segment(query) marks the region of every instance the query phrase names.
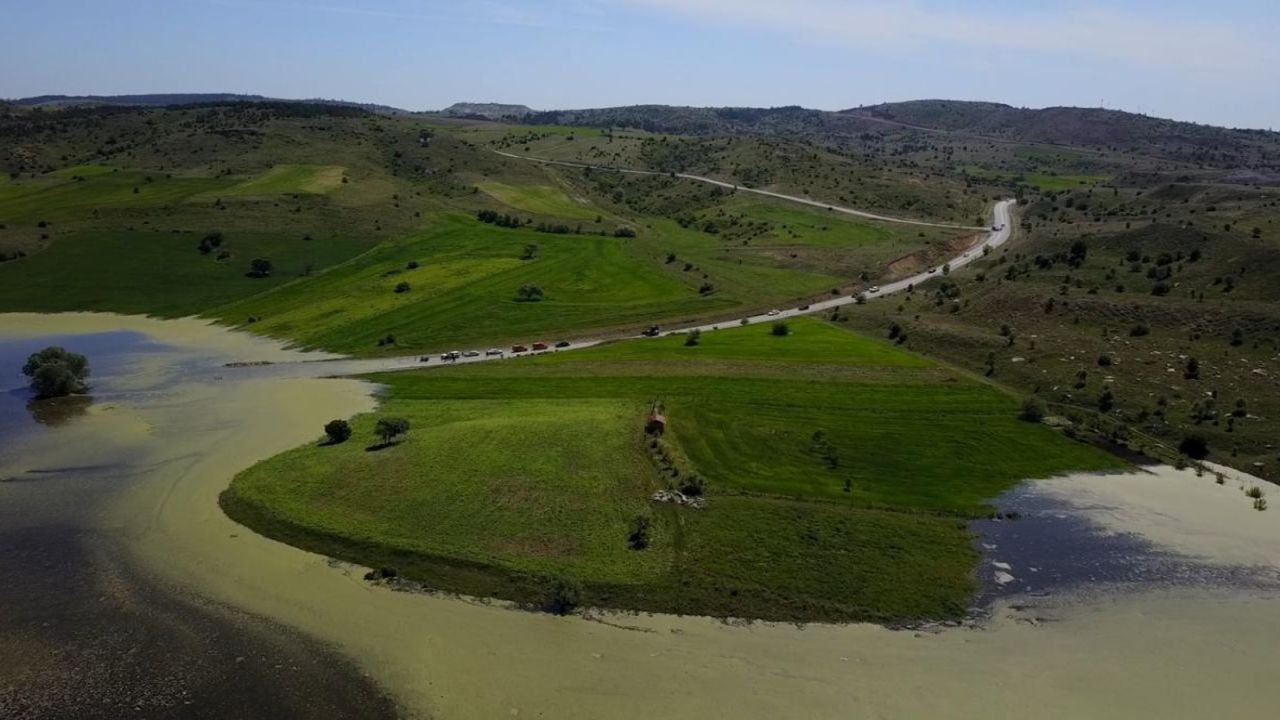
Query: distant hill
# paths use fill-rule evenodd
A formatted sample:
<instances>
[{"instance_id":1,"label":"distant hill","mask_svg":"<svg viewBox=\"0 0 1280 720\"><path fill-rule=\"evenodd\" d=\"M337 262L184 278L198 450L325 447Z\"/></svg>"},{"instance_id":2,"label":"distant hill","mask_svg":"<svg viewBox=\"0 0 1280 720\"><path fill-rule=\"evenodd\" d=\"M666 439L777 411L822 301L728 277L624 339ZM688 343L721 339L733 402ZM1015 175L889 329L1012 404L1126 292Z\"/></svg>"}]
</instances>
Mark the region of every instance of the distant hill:
<instances>
[{"instance_id":1,"label":"distant hill","mask_svg":"<svg viewBox=\"0 0 1280 720\"><path fill-rule=\"evenodd\" d=\"M440 114L452 117L484 119L496 120L510 117L521 118L533 114L534 110L525 105L517 104L458 102L442 110Z\"/></svg>"},{"instance_id":2,"label":"distant hill","mask_svg":"<svg viewBox=\"0 0 1280 720\"><path fill-rule=\"evenodd\" d=\"M682 134L708 134L742 132L785 132L822 128L825 112L793 106L770 108L723 107L715 108L656 105L638 105L610 108L550 111L533 113L525 121L534 124L556 124L582 126L607 126L635 128L652 132L666 132Z\"/></svg>"},{"instance_id":3,"label":"distant hill","mask_svg":"<svg viewBox=\"0 0 1280 720\"><path fill-rule=\"evenodd\" d=\"M43 107L47 108L96 106L163 107L179 105L199 105L245 102L282 103L302 103L312 105L330 105L356 107L383 114L398 114L408 112L391 106L327 99L283 99L251 94L223 93L166 93L162 94L92 95L45 95L22 98L10 101L14 105L22 107Z\"/></svg>"},{"instance_id":4,"label":"distant hill","mask_svg":"<svg viewBox=\"0 0 1280 720\"><path fill-rule=\"evenodd\" d=\"M919 100L849 109L836 114L871 122L927 131L964 134L1021 142L1054 144L1135 152L1202 163L1214 166L1275 166L1280 163L1280 133L1264 130L1232 129L1152 117L1145 115L1101 108L1051 107L1040 109L1017 108L997 103L938 100Z\"/></svg>"}]
</instances>

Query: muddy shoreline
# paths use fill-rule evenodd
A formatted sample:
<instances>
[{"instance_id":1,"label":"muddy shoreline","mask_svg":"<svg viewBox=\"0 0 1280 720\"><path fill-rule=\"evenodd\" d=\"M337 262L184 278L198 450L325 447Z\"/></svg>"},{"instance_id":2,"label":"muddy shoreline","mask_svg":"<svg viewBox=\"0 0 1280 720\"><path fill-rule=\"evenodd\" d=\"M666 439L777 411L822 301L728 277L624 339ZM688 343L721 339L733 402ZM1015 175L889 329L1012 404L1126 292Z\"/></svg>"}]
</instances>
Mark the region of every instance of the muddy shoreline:
<instances>
[{"instance_id":1,"label":"muddy shoreline","mask_svg":"<svg viewBox=\"0 0 1280 720\"><path fill-rule=\"evenodd\" d=\"M318 418L345 416L372 408L369 386L355 381L297 378L276 369L228 380L230 369L200 363L278 359L289 353L225 330L169 329L168 321L126 319L133 329L174 343L187 336L218 349L193 366L142 359L135 372L172 374L176 385L146 400L117 396L110 412L94 411L58 432L94 426L114 445L143 452L142 477L92 515L92 523L114 532L129 563L154 586L240 617L270 619L262 627L285 626L348 657L356 670L390 692L406 715L448 718L539 717L574 718L774 718L915 717L1006 718L1271 717L1264 692L1280 659L1280 597L1267 589L1203 583L1112 593L1053 592L997 598L983 625L932 632L895 631L871 625L842 626L727 623L706 618L616 614L558 617L515 611L502 605L395 591L364 582L361 571L251 534L222 515L215 500L237 469L318 436ZM1152 487L1145 476L1046 480L1061 503L1056 510L1088 521L1067 534L1125 532L1199 566L1231 567L1250 557L1280 557L1279 512L1252 513L1237 490L1207 500L1204 487L1173 476ZM121 329L110 315L74 320L90 329ZM0 484L0 493L23 493L47 480ZM1225 524L1245 534L1203 532ZM1016 578L1023 560L1009 563Z\"/></svg>"}]
</instances>

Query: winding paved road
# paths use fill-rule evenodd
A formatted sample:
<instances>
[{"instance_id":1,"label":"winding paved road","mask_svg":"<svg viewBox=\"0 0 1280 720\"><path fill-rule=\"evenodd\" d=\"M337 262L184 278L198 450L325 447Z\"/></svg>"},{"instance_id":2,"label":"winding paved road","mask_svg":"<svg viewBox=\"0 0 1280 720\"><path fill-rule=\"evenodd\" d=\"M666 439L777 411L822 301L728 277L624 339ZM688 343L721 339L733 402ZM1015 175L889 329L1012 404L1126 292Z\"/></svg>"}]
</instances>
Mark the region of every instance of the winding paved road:
<instances>
[{"instance_id":1,"label":"winding paved road","mask_svg":"<svg viewBox=\"0 0 1280 720\"><path fill-rule=\"evenodd\" d=\"M433 354L377 359L357 359L321 360L278 365L265 371L271 374L277 373L314 375L339 376L500 360L515 357L591 347L621 338L612 336L573 340L568 347L520 354L484 355L481 349L475 357L461 357L452 361L446 361ZM857 302L859 295L844 295L798 307L775 310L738 319L680 328L662 334L685 333L695 329L706 332L822 312ZM996 248L1006 243L1011 236L1013 199L1006 199L995 203L993 224L982 241L947 261L952 271L983 257L986 248ZM888 296L944 275L941 265L921 273L889 283L872 291L862 293L868 300ZM914 224L935 225L918 221L884 218L857 210L824 205L807 199L767 192L738 188L804 204L830 207L836 211L858 216ZM695 176L682 175L687 178L733 187L725 183ZM978 229L964 226L934 225L959 229ZM646 171L617 170L623 172L654 174ZM322 373L312 372L323 367Z\"/></svg>"}]
</instances>

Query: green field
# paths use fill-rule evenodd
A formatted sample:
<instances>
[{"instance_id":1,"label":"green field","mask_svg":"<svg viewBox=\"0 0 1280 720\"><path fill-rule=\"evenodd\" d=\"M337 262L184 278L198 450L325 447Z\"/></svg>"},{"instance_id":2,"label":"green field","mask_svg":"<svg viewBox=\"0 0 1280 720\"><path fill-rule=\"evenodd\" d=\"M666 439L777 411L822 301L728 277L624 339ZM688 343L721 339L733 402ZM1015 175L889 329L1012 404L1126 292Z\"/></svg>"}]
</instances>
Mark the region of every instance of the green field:
<instances>
[{"instance_id":1,"label":"green field","mask_svg":"<svg viewBox=\"0 0 1280 720\"><path fill-rule=\"evenodd\" d=\"M238 183L220 191L220 195L233 196L259 196L295 193L327 193L341 186L345 168L341 166L280 164L260 176Z\"/></svg>"},{"instance_id":2,"label":"green field","mask_svg":"<svg viewBox=\"0 0 1280 720\"><path fill-rule=\"evenodd\" d=\"M1117 466L1109 456L1014 419L1017 404L1004 394L912 355L815 320L799 320L786 338L757 325L704 334L698 347L686 347L680 337L628 342L522 360L377 376L388 389L379 416L403 416L414 426L402 443L371 452L373 415L355 418L356 438L337 446L306 446L258 465L237 478L222 502L233 516L257 530L325 553L397 571L441 589L538 603L554 578L571 578L582 584L584 601L607 606L675 612L795 619L904 621L959 616L968 605L975 559L966 519L986 512L985 500L1026 477ZM646 409L656 399L670 419L665 443L707 483L708 507L700 512L646 501L664 483L649 457L642 427ZM642 551L627 549L628 530L638 514L652 518L652 544ZM813 433L823 429L840 458L834 467L814 450Z\"/></svg>"},{"instance_id":3,"label":"green field","mask_svg":"<svg viewBox=\"0 0 1280 720\"><path fill-rule=\"evenodd\" d=\"M599 211L574 200L559 188L547 185L527 186L516 186L495 182L488 182L478 185L484 192L502 203L515 209L539 215L553 216L558 218L591 220L600 215Z\"/></svg>"}]
</instances>

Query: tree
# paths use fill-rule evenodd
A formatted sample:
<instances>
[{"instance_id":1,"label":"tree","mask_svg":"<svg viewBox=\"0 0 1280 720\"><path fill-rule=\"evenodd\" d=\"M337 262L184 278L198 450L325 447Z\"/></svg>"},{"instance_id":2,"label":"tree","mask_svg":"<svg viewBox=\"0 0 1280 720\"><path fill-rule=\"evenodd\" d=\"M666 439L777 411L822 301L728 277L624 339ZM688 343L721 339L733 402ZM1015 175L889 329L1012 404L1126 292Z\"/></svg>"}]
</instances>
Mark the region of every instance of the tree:
<instances>
[{"instance_id":1,"label":"tree","mask_svg":"<svg viewBox=\"0 0 1280 720\"><path fill-rule=\"evenodd\" d=\"M526 261L535 259L539 256L540 249L537 244L526 244L522 252L521 259Z\"/></svg>"},{"instance_id":2,"label":"tree","mask_svg":"<svg viewBox=\"0 0 1280 720\"><path fill-rule=\"evenodd\" d=\"M1209 451L1207 443L1204 437L1199 435L1188 435L1180 442L1178 450L1181 454L1196 460L1202 460L1208 456Z\"/></svg>"},{"instance_id":3,"label":"tree","mask_svg":"<svg viewBox=\"0 0 1280 720\"><path fill-rule=\"evenodd\" d=\"M396 285L394 289L394 292L399 294L409 292L411 289L411 285L406 281L402 281Z\"/></svg>"},{"instance_id":4,"label":"tree","mask_svg":"<svg viewBox=\"0 0 1280 720\"><path fill-rule=\"evenodd\" d=\"M1099 397L1098 402L1099 411L1103 413L1109 413L1114 407L1114 395L1110 389L1106 389Z\"/></svg>"},{"instance_id":5,"label":"tree","mask_svg":"<svg viewBox=\"0 0 1280 720\"><path fill-rule=\"evenodd\" d=\"M1187 360L1184 372L1184 379L1191 380L1198 380L1200 377L1200 368L1197 358L1192 357Z\"/></svg>"},{"instance_id":6,"label":"tree","mask_svg":"<svg viewBox=\"0 0 1280 720\"><path fill-rule=\"evenodd\" d=\"M627 543L628 547L633 550L643 550L647 548L650 542L651 518L646 515L637 515L633 520Z\"/></svg>"},{"instance_id":7,"label":"tree","mask_svg":"<svg viewBox=\"0 0 1280 720\"><path fill-rule=\"evenodd\" d=\"M382 440L382 446L390 445L394 439L403 434L407 433L410 428L410 424L408 420L401 418L382 418L377 421L375 428L375 432Z\"/></svg>"},{"instance_id":8,"label":"tree","mask_svg":"<svg viewBox=\"0 0 1280 720\"><path fill-rule=\"evenodd\" d=\"M547 610L559 615L565 615L573 611L581 602L582 588L581 583L574 578L556 577L551 581L550 594L546 607Z\"/></svg>"},{"instance_id":9,"label":"tree","mask_svg":"<svg viewBox=\"0 0 1280 720\"><path fill-rule=\"evenodd\" d=\"M256 258L251 261L251 266L249 276L255 278L264 278L269 276L273 270L273 264L269 259L263 258Z\"/></svg>"},{"instance_id":10,"label":"tree","mask_svg":"<svg viewBox=\"0 0 1280 720\"><path fill-rule=\"evenodd\" d=\"M208 254L222 245L223 241L223 234L219 231L215 230L205 235L198 246L198 249L201 254Z\"/></svg>"},{"instance_id":11,"label":"tree","mask_svg":"<svg viewBox=\"0 0 1280 720\"><path fill-rule=\"evenodd\" d=\"M88 362L85 356L77 353L69 352L61 347L51 346L29 356L22 369L23 374L29 378L38 397L58 397L85 392L87 388L86 380L90 373Z\"/></svg>"},{"instance_id":12,"label":"tree","mask_svg":"<svg viewBox=\"0 0 1280 720\"><path fill-rule=\"evenodd\" d=\"M1037 423L1042 422L1046 414L1046 409L1044 403L1038 398L1031 396L1024 399L1018 417L1022 420L1028 422Z\"/></svg>"},{"instance_id":13,"label":"tree","mask_svg":"<svg viewBox=\"0 0 1280 720\"><path fill-rule=\"evenodd\" d=\"M544 294L543 290L539 286L532 284L523 284L517 291L517 300L524 302L535 302L539 301L543 298Z\"/></svg>"},{"instance_id":14,"label":"tree","mask_svg":"<svg viewBox=\"0 0 1280 720\"><path fill-rule=\"evenodd\" d=\"M352 434L352 430L349 423L345 420L339 419L335 419L325 424L324 429L325 434L328 436L330 444L340 444L350 438Z\"/></svg>"},{"instance_id":15,"label":"tree","mask_svg":"<svg viewBox=\"0 0 1280 720\"><path fill-rule=\"evenodd\" d=\"M777 336L787 336L789 333L789 325L784 321L777 321L773 323L771 331L772 335Z\"/></svg>"},{"instance_id":16,"label":"tree","mask_svg":"<svg viewBox=\"0 0 1280 720\"><path fill-rule=\"evenodd\" d=\"M697 329L692 329L686 336L684 344L687 347L697 346L700 341L701 331Z\"/></svg>"}]
</instances>

